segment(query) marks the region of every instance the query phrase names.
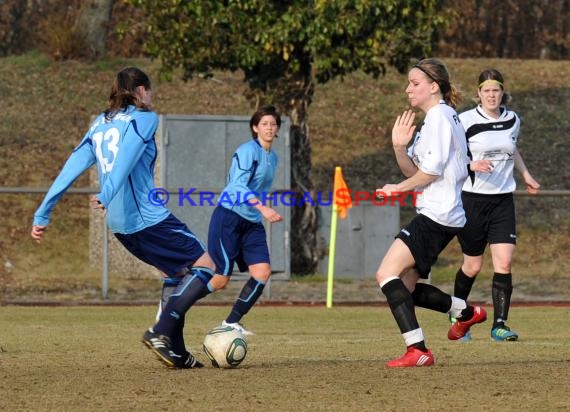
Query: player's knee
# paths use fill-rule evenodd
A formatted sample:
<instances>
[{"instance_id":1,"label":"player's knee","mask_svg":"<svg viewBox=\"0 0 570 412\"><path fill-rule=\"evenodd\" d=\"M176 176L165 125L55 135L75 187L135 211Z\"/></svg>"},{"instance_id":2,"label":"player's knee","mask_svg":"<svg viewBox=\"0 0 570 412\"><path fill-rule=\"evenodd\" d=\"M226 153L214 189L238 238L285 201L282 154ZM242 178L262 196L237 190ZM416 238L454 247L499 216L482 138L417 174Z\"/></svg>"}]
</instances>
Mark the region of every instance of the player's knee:
<instances>
[{"instance_id":1,"label":"player's knee","mask_svg":"<svg viewBox=\"0 0 570 412\"><path fill-rule=\"evenodd\" d=\"M199 267L204 267L209 269L213 271L215 270L215 265L212 259L208 253L204 251L204 253L194 264L194 266Z\"/></svg>"},{"instance_id":2,"label":"player's knee","mask_svg":"<svg viewBox=\"0 0 570 412\"><path fill-rule=\"evenodd\" d=\"M269 270L265 271L263 271L252 274L252 277L258 281L265 284L266 283L267 283L271 275L271 271Z\"/></svg>"},{"instance_id":3,"label":"player's knee","mask_svg":"<svg viewBox=\"0 0 570 412\"><path fill-rule=\"evenodd\" d=\"M473 277L478 275L482 269L482 264L478 263L464 263L462 267L462 270L464 274L470 277Z\"/></svg>"},{"instance_id":4,"label":"player's knee","mask_svg":"<svg viewBox=\"0 0 570 412\"><path fill-rule=\"evenodd\" d=\"M382 284L387 278L388 277L386 273L385 273L379 269L376 273L376 280L378 284Z\"/></svg>"},{"instance_id":5,"label":"player's knee","mask_svg":"<svg viewBox=\"0 0 570 412\"><path fill-rule=\"evenodd\" d=\"M224 289L228 284L230 280L230 277L216 274L212 278L209 283L213 291L218 291L216 290Z\"/></svg>"},{"instance_id":6,"label":"player's knee","mask_svg":"<svg viewBox=\"0 0 570 412\"><path fill-rule=\"evenodd\" d=\"M506 261L502 262L496 262L494 266L494 271L498 273L511 273L511 265L510 261Z\"/></svg>"},{"instance_id":7,"label":"player's knee","mask_svg":"<svg viewBox=\"0 0 570 412\"><path fill-rule=\"evenodd\" d=\"M264 284L267 283L272 273L270 265L266 263L261 263L259 264L255 264L248 267L251 277Z\"/></svg>"}]
</instances>

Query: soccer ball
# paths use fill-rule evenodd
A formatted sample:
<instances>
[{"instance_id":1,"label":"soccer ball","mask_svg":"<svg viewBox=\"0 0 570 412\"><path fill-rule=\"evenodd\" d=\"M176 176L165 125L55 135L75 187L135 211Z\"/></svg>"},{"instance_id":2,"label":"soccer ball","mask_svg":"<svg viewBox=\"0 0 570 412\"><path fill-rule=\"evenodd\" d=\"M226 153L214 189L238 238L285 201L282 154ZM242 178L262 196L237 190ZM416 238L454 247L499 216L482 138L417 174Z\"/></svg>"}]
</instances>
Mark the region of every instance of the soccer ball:
<instances>
[{"instance_id":1,"label":"soccer ball","mask_svg":"<svg viewBox=\"0 0 570 412\"><path fill-rule=\"evenodd\" d=\"M213 366L217 368L231 368L236 367L245 359L247 352L247 342L241 332L229 326L218 326L207 333L203 343L203 349L205 353L210 360Z\"/></svg>"}]
</instances>

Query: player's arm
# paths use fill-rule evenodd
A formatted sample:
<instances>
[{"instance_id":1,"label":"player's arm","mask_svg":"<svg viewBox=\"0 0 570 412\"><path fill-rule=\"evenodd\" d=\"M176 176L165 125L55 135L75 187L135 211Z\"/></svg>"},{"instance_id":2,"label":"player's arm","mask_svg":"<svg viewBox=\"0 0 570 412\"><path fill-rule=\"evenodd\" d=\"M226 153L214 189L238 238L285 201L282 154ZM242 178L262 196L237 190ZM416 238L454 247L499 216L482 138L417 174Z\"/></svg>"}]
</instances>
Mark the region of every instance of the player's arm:
<instances>
[{"instance_id":1,"label":"player's arm","mask_svg":"<svg viewBox=\"0 0 570 412\"><path fill-rule=\"evenodd\" d=\"M281 222L284 218L274 209L270 207L265 205L260 201L259 201L257 197L253 196L248 199L248 202L253 205L252 207L258 210L264 218L271 223ZM277 164L277 158L275 158L273 167L276 168Z\"/></svg>"},{"instance_id":2,"label":"player's arm","mask_svg":"<svg viewBox=\"0 0 570 412\"><path fill-rule=\"evenodd\" d=\"M405 180L397 184L388 184L377 190L377 195L381 196L411 191L425 187L440 177L443 173L445 164L451 155L450 150L452 150L452 132L448 123L443 118L439 122L435 122L429 125L429 129L422 138L426 140L430 148L429 152L423 154L421 163L418 168L414 165L416 171Z\"/></svg>"},{"instance_id":3,"label":"player's arm","mask_svg":"<svg viewBox=\"0 0 570 412\"><path fill-rule=\"evenodd\" d=\"M409 177L413 176L418 170L417 166L413 163L407 152L406 146L394 146L394 151L396 158L397 163L400 169L404 176Z\"/></svg>"},{"instance_id":4,"label":"player's arm","mask_svg":"<svg viewBox=\"0 0 570 412\"><path fill-rule=\"evenodd\" d=\"M516 169L520 172L524 180L527 187L527 192L531 194L537 194L540 188L540 184L535 180L529 172L519 151L516 148L513 158L514 158L514 165Z\"/></svg>"},{"instance_id":5,"label":"player's arm","mask_svg":"<svg viewBox=\"0 0 570 412\"><path fill-rule=\"evenodd\" d=\"M246 202L251 206L257 203L259 203L254 192L250 187L251 182L256 172L256 166L253 152L249 146L241 146L233 155L228 178L228 182L231 189L242 202Z\"/></svg>"},{"instance_id":6,"label":"player's arm","mask_svg":"<svg viewBox=\"0 0 570 412\"><path fill-rule=\"evenodd\" d=\"M377 196L381 197L394 195L398 194L407 193L416 189L424 187L428 185L439 177L438 175L434 175L428 174L418 169L414 175L407 179L397 184L387 184L382 187L376 191Z\"/></svg>"},{"instance_id":7,"label":"player's arm","mask_svg":"<svg viewBox=\"0 0 570 412\"><path fill-rule=\"evenodd\" d=\"M282 216L274 209L268 206L263 205L257 198L250 198L249 202L254 204L254 208L258 210L266 220L272 223L278 222L283 220Z\"/></svg>"},{"instance_id":8,"label":"player's arm","mask_svg":"<svg viewBox=\"0 0 570 412\"><path fill-rule=\"evenodd\" d=\"M32 230L31 235L39 244L47 226L49 223L51 214L54 208L62 196L78 177L86 170L96 162L95 157L91 148L91 142L86 136L68 159L59 174L54 181L34 215Z\"/></svg>"},{"instance_id":9,"label":"player's arm","mask_svg":"<svg viewBox=\"0 0 570 412\"><path fill-rule=\"evenodd\" d=\"M259 200L254 191L250 189L251 180L256 172L256 168L254 156L254 152L250 148L250 146L246 146L237 150L233 157L230 174L230 181L232 190L239 194L237 198L241 199L242 203L246 203L249 206L258 210L267 221L274 223L282 220L282 216L273 209L265 205ZM261 193L256 194L261 196Z\"/></svg>"}]
</instances>

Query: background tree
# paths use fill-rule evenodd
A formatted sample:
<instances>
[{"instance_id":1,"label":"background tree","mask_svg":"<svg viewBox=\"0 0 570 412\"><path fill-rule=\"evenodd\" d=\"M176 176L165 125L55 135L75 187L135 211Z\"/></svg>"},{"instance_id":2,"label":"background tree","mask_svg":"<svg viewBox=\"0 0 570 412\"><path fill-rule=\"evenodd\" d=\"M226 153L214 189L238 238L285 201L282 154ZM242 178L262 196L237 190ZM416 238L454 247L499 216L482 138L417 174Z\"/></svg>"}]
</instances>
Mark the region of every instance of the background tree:
<instances>
[{"instance_id":1,"label":"background tree","mask_svg":"<svg viewBox=\"0 0 570 412\"><path fill-rule=\"evenodd\" d=\"M106 39L112 12L114 0L90 0L82 2L79 14L76 24L81 27L85 37L86 44L89 49L90 57L95 58L99 58L105 56L106 52Z\"/></svg>"},{"instance_id":2,"label":"background tree","mask_svg":"<svg viewBox=\"0 0 570 412\"><path fill-rule=\"evenodd\" d=\"M440 13L440 0L412 0L404 2L392 0L292 0L288 1L238 0L215 1L205 0L164 2L160 0L129 0L131 4L145 11L148 30L147 50L150 55L160 59L165 75L171 75L176 68L181 68L186 79L198 74L208 74L215 70L241 70L248 87L247 94L255 106L272 102L291 119L291 165L292 187L300 202L304 192L314 191L311 179L311 147L307 127L307 109L311 102L316 85L359 69L376 77L383 74L387 64L406 71L410 59L429 54L433 33L444 20L444 15ZM291 263L292 272L300 274L314 272L318 262L315 206L301 203L292 210Z\"/></svg>"},{"instance_id":3,"label":"background tree","mask_svg":"<svg viewBox=\"0 0 570 412\"><path fill-rule=\"evenodd\" d=\"M108 31L111 30L111 16L116 0L0 0L0 56L14 54L19 54L34 49L39 49L56 60L81 59L98 59L106 56Z\"/></svg>"},{"instance_id":4,"label":"background tree","mask_svg":"<svg viewBox=\"0 0 570 412\"><path fill-rule=\"evenodd\" d=\"M569 30L570 14L570 2L566 0L527 0L523 1L507 0L499 2L492 0L444 0L444 3L454 10L454 14L448 25L440 32L437 50L440 55L463 58L489 57L533 59L568 59L570 55L570 34Z\"/></svg>"}]
</instances>

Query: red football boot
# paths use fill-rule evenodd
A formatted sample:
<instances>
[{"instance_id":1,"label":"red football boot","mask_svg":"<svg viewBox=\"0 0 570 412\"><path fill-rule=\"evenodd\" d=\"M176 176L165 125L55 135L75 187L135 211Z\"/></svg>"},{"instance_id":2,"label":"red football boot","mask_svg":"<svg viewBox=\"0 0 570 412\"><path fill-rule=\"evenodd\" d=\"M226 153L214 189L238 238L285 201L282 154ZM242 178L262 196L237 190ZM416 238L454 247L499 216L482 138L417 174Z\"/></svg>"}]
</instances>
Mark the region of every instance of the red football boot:
<instances>
[{"instance_id":1,"label":"red football boot","mask_svg":"<svg viewBox=\"0 0 570 412\"><path fill-rule=\"evenodd\" d=\"M471 319L463 321L459 319L453 324L451 326L448 332L448 340L457 340L463 338L469 331L471 327L475 324L481 323L487 320L487 315L485 309L479 306L474 306L474 313Z\"/></svg>"},{"instance_id":2,"label":"red football boot","mask_svg":"<svg viewBox=\"0 0 570 412\"><path fill-rule=\"evenodd\" d=\"M408 347L406 353L402 356L400 358L389 361L386 365L388 367L410 367L431 366L435 364L435 359L431 351L424 352L412 346Z\"/></svg>"}]
</instances>

